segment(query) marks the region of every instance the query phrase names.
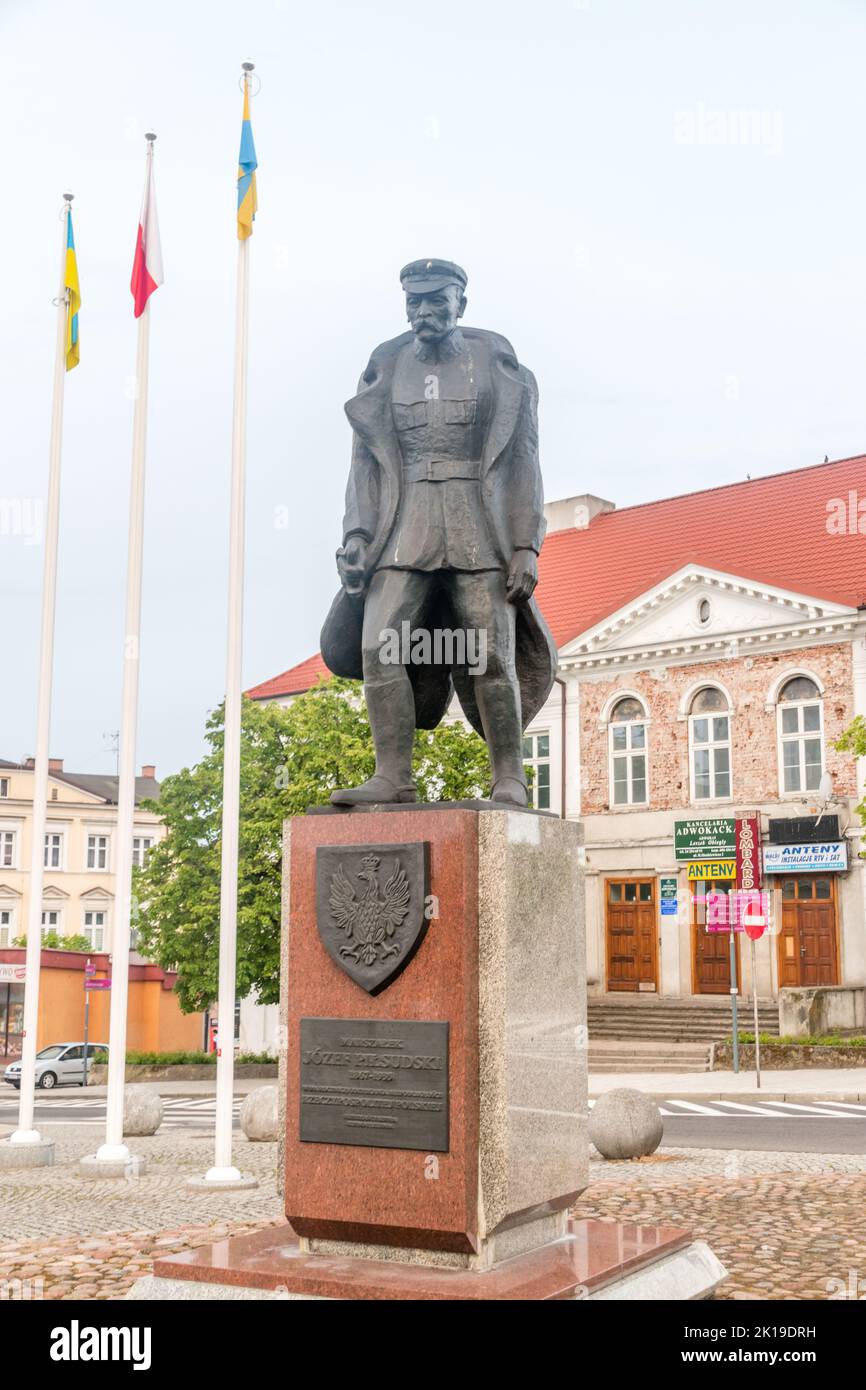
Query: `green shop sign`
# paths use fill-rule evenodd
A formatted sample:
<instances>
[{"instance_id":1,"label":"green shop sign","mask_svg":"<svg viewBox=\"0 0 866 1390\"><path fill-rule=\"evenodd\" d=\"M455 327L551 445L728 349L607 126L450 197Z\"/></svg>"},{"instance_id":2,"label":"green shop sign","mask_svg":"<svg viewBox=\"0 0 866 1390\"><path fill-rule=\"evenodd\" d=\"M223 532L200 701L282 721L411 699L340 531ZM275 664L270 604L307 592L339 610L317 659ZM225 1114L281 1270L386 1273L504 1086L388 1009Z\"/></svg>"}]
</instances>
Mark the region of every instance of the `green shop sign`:
<instances>
[{"instance_id":1,"label":"green shop sign","mask_svg":"<svg viewBox=\"0 0 866 1390\"><path fill-rule=\"evenodd\" d=\"M675 858L683 861L718 860L735 857L735 818L711 818L675 822Z\"/></svg>"}]
</instances>

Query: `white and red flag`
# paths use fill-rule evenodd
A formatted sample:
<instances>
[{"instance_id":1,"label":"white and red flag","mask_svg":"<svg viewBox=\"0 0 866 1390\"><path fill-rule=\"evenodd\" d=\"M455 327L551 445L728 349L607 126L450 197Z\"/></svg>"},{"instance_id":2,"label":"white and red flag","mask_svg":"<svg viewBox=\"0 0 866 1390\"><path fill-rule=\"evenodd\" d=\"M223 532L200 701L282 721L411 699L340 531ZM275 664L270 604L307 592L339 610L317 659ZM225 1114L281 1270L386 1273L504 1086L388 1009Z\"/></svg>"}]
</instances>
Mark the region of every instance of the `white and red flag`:
<instances>
[{"instance_id":1,"label":"white and red flag","mask_svg":"<svg viewBox=\"0 0 866 1390\"><path fill-rule=\"evenodd\" d=\"M130 286L134 301L134 313L136 318L140 317L150 296L164 281L161 247L153 175L153 144L148 144L147 172L141 210Z\"/></svg>"}]
</instances>

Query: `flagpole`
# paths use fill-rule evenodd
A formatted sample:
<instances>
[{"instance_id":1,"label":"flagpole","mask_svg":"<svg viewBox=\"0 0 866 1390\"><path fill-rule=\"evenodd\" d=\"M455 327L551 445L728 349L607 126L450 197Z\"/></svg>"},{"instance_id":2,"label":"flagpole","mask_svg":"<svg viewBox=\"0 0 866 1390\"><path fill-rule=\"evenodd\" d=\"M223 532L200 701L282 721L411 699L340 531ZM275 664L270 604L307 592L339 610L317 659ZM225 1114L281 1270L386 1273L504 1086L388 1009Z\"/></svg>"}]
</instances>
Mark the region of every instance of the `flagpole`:
<instances>
[{"instance_id":1,"label":"flagpole","mask_svg":"<svg viewBox=\"0 0 866 1390\"><path fill-rule=\"evenodd\" d=\"M128 556L122 676L122 706L120 734L115 889L115 917L112 934L112 967L105 1141L96 1152L96 1163L116 1166L117 1175L122 1176L128 1171L143 1172L145 1160L132 1155L123 1141L123 1128L131 913L132 909L132 855L135 806L136 750L138 715L146 454L149 381L149 300L138 317L138 331L128 538ZM155 134L146 133L149 184Z\"/></svg>"},{"instance_id":2,"label":"flagpole","mask_svg":"<svg viewBox=\"0 0 866 1390\"><path fill-rule=\"evenodd\" d=\"M205 1184L232 1187L257 1185L254 1179L241 1173L232 1161L234 1056L234 1026L236 991L237 921L242 683L243 604L246 467L247 376L249 314L249 237L238 242L229 552L229 564L221 862L218 1000L218 1030L214 1164L202 1179ZM252 63L243 63L244 94L248 97Z\"/></svg>"},{"instance_id":3,"label":"flagpole","mask_svg":"<svg viewBox=\"0 0 866 1390\"><path fill-rule=\"evenodd\" d=\"M67 309L66 268L68 232L73 194L65 193L62 217L62 244L49 453L49 466L46 511L35 763L34 770L31 857L30 867L19 1118L17 1130L9 1137L12 1145L44 1144L34 1125L35 1083L42 931L41 924L44 876L44 855L48 792L48 763L54 652L63 411L66 368ZM51 1149L44 1162L53 1163L54 1145Z\"/></svg>"}]
</instances>

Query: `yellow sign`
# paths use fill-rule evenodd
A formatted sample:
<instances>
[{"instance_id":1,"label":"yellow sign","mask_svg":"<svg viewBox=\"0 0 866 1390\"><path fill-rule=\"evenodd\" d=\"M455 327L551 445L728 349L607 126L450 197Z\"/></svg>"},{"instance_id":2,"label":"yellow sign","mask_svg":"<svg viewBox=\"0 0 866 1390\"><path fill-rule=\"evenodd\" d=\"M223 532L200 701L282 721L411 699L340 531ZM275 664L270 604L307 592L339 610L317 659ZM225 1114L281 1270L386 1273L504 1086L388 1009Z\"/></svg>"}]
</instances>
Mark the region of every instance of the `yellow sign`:
<instances>
[{"instance_id":1,"label":"yellow sign","mask_svg":"<svg viewBox=\"0 0 866 1390\"><path fill-rule=\"evenodd\" d=\"M736 880L736 860L730 860L692 862L688 863L688 877L689 881L700 880Z\"/></svg>"}]
</instances>

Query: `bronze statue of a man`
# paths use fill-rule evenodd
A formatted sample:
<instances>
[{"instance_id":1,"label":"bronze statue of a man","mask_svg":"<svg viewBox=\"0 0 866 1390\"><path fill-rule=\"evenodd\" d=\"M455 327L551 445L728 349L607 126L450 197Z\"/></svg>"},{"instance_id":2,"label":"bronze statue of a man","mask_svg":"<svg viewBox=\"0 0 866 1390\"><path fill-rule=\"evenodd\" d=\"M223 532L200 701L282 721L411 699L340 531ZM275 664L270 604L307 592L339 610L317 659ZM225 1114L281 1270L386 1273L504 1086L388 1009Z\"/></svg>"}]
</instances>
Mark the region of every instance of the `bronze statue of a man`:
<instances>
[{"instance_id":1,"label":"bronze statue of a man","mask_svg":"<svg viewBox=\"0 0 866 1390\"><path fill-rule=\"evenodd\" d=\"M411 330L375 348L355 396L345 407L354 435L341 547L336 554L342 586L322 631L322 655L334 674L363 679L376 756L376 774L361 786L334 792L331 801L343 805L415 801L411 769L414 730L439 724L455 688L466 716L487 742L492 767L491 800L526 807L528 798L522 758L522 732L550 694L556 667L556 647L532 597L537 580L537 559L545 531L537 429L537 386L531 371L519 364L509 341L494 332L457 326L465 311L467 274L453 262L431 259L409 263L400 275ZM399 641L420 633L431 641Z\"/></svg>"}]
</instances>

